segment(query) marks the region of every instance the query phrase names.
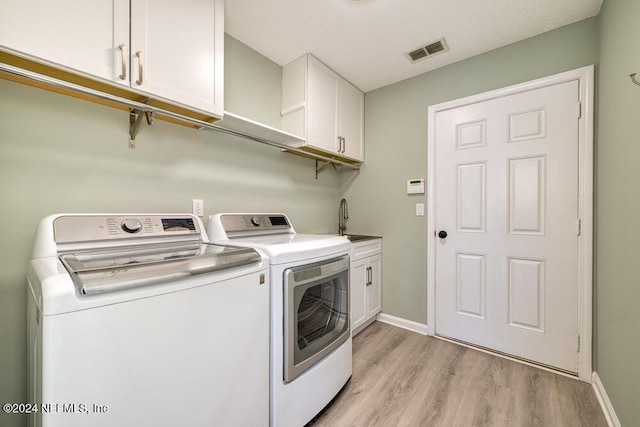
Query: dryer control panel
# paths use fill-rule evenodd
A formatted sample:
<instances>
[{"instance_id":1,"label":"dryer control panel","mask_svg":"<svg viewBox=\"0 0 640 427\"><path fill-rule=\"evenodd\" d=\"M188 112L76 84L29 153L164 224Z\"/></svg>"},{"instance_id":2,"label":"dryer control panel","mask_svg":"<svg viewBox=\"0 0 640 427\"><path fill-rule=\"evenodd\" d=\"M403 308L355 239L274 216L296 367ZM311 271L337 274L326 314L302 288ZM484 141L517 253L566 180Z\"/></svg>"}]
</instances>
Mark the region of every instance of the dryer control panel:
<instances>
[{"instance_id":1,"label":"dryer control panel","mask_svg":"<svg viewBox=\"0 0 640 427\"><path fill-rule=\"evenodd\" d=\"M223 214L220 219L225 232L229 235L233 235L233 233L247 233L251 234L268 232L269 233L278 232L276 233L289 232L293 232L292 228L286 215L282 214Z\"/></svg>"}]
</instances>

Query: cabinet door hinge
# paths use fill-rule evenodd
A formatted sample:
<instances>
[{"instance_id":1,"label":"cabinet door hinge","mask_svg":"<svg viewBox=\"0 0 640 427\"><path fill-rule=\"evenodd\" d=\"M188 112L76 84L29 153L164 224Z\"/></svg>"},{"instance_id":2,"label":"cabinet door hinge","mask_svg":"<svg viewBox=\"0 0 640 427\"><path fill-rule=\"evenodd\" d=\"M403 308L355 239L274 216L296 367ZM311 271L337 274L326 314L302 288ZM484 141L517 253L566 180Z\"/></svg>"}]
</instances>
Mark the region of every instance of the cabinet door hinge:
<instances>
[{"instance_id":1,"label":"cabinet door hinge","mask_svg":"<svg viewBox=\"0 0 640 427\"><path fill-rule=\"evenodd\" d=\"M578 120L579 119L580 119L582 115L582 105L580 101L577 104L576 112Z\"/></svg>"},{"instance_id":2,"label":"cabinet door hinge","mask_svg":"<svg viewBox=\"0 0 640 427\"><path fill-rule=\"evenodd\" d=\"M581 234L581 219L579 218L577 218L576 223L576 233L579 237Z\"/></svg>"},{"instance_id":3,"label":"cabinet door hinge","mask_svg":"<svg viewBox=\"0 0 640 427\"><path fill-rule=\"evenodd\" d=\"M580 335L577 335L577 352L580 353L581 348L581 344Z\"/></svg>"}]
</instances>

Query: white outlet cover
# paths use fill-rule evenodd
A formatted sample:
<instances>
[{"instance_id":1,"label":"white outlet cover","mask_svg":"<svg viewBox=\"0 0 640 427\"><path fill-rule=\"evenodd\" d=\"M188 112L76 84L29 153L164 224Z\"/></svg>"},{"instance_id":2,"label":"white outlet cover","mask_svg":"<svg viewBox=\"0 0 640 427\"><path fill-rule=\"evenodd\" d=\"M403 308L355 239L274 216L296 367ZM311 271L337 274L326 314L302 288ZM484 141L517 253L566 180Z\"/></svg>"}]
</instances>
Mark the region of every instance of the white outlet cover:
<instances>
[{"instance_id":1,"label":"white outlet cover","mask_svg":"<svg viewBox=\"0 0 640 427\"><path fill-rule=\"evenodd\" d=\"M192 213L197 216L202 216L204 215L204 211L203 200L201 199L192 199Z\"/></svg>"}]
</instances>

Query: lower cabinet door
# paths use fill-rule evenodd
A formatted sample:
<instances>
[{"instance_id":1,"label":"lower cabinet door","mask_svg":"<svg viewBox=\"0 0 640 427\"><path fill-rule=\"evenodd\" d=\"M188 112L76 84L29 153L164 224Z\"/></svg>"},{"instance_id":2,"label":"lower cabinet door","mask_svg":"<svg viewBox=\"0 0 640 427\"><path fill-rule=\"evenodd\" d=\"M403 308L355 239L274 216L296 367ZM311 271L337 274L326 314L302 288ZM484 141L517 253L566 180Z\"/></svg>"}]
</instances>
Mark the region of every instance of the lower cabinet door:
<instances>
[{"instance_id":1,"label":"lower cabinet door","mask_svg":"<svg viewBox=\"0 0 640 427\"><path fill-rule=\"evenodd\" d=\"M357 261L351 262L350 269L350 311L351 327L352 331L366 321L367 315L366 300L367 302L367 259L363 259Z\"/></svg>"},{"instance_id":2,"label":"lower cabinet door","mask_svg":"<svg viewBox=\"0 0 640 427\"><path fill-rule=\"evenodd\" d=\"M367 313L366 317L367 319L378 314L381 310L381 255L375 255L367 259L367 266L370 270L369 275L370 284L367 288Z\"/></svg>"}]
</instances>

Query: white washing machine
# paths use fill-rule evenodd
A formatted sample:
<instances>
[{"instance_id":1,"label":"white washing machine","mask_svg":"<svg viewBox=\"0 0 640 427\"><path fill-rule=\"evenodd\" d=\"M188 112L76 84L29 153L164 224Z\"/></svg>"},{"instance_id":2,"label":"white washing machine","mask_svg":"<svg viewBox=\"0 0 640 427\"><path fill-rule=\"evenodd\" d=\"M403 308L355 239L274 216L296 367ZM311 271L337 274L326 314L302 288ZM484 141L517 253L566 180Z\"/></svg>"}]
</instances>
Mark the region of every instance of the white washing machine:
<instances>
[{"instance_id":1,"label":"white washing machine","mask_svg":"<svg viewBox=\"0 0 640 427\"><path fill-rule=\"evenodd\" d=\"M269 256L271 283L271 409L270 418L272 427L302 427L320 412L338 393L352 376L352 345L349 314L349 258L350 242L344 237L321 235L297 234L285 214L226 214L211 216L208 230L209 236L214 242L263 250Z\"/></svg>"},{"instance_id":2,"label":"white washing machine","mask_svg":"<svg viewBox=\"0 0 640 427\"><path fill-rule=\"evenodd\" d=\"M136 214L132 215L61 214L47 217L39 224L33 256L28 273L29 401L38 405L30 420L30 425L50 427L90 426L94 427L187 426L267 426L269 422L269 287L267 258L252 249L208 244L205 231L198 217L191 215Z\"/></svg>"}]
</instances>

